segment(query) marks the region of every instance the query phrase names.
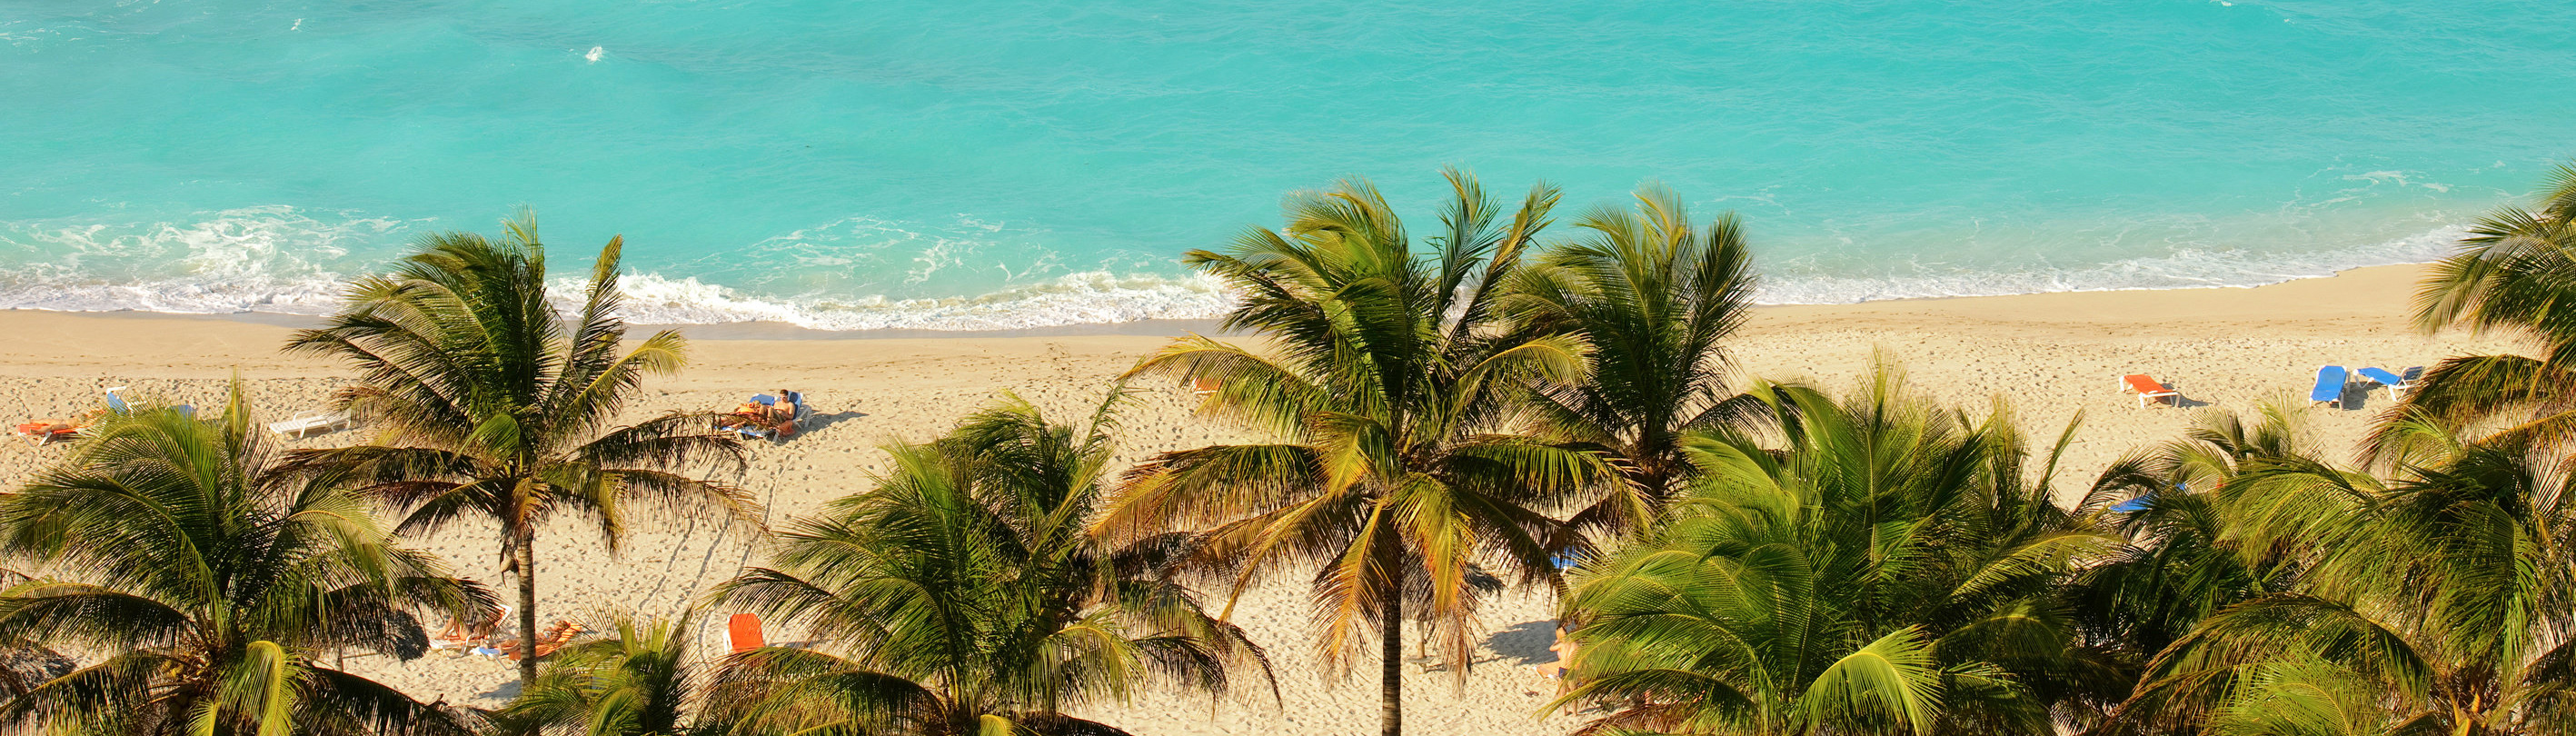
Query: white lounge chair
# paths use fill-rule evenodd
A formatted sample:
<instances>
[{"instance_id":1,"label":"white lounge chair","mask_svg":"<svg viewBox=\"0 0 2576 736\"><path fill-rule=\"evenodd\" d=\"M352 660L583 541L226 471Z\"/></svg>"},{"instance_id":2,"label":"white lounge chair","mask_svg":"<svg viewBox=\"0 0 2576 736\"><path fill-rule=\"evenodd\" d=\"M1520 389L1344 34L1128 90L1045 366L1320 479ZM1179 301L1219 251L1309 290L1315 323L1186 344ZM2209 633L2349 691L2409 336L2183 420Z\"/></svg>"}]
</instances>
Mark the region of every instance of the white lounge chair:
<instances>
[{"instance_id":1,"label":"white lounge chair","mask_svg":"<svg viewBox=\"0 0 2576 736\"><path fill-rule=\"evenodd\" d=\"M2423 368L2419 366L2406 369L2402 374L2374 367L2365 367L2358 371L2363 378L2374 382L2386 389L2391 401L2402 401L2405 393L2414 387L2414 379L2421 375Z\"/></svg>"},{"instance_id":2,"label":"white lounge chair","mask_svg":"<svg viewBox=\"0 0 2576 736\"><path fill-rule=\"evenodd\" d=\"M282 436L297 438L349 428L353 423L353 416L349 411L323 412L318 410L305 412L283 421L270 423L268 427L272 432Z\"/></svg>"}]
</instances>

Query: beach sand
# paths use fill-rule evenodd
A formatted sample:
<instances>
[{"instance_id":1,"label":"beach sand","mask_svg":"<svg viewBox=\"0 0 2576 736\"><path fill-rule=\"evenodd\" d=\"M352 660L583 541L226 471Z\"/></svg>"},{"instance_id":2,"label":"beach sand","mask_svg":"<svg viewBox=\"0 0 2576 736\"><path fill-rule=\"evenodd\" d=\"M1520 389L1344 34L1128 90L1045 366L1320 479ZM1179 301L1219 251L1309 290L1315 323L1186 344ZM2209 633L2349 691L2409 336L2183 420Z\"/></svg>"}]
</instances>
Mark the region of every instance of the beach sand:
<instances>
[{"instance_id":1,"label":"beach sand","mask_svg":"<svg viewBox=\"0 0 2576 736\"><path fill-rule=\"evenodd\" d=\"M2406 368L2460 353L2513 350L2510 342L2449 332L2428 338L2407 325L2406 306L2422 267L2397 265L2257 288L2075 293L1759 309L1727 349L1743 374L1851 388L1880 355L1903 364L1915 388L1980 415L2000 396L2043 443L2079 411L2085 418L2057 486L2072 495L2115 457L2175 438L2194 412L2185 408L2142 408L2115 383L2122 373L2144 372L2176 384L2189 406L2249 412L2268 399L2301 406L2316 366ZM650 382L634 412L728 408L748 395L782 387L801 390L820 414L808 432L784 443L754 445L750 470L737 481L766 503L770 520L808 513L829 499L865 490L889 439L931 439L960 416L1007 390L1070 422L1096 402L1108 381L1167 337L1126 334L888 339L700 339L685 375ZM200 406L219 404L226 377L238 371L266 419L318 407L349 372L333 361L280 354L292 319L0 311L13 352L0 359L0 418L60 416L96 406L103 387ZM1234 614L1277 665L1279 701L1257 684L1220 703L1156 691L1082 712L1139 734L1349 734L1375 731L1378 695L1372 661L1343 681L1317 660L1302 587L1277 583L1250 592ZM639 522L616 556L575 526L558 526L540 539L541 614L548 620L619 610L666 616L686 611L706 588L759 559L752 529L684 519ZM1486 642L1461 689L1447 673L1407 668L1407 725L1420 733L1561 734L1583 719L1539 714L1554 688L1529 667L1547 659L1553 601L1543 594L1514 594L1483 612ZM504 660L431 656L405 664L361 656L345 666L424 698L491 707L513 692L515 670ZM1123 417L1122 451L1129 456L1259 436L1194 415L1185 389L1156 379ZM2388 402L2384 393L2352 392L2344 408L2310 412L2311 435L2328 453L2346 454ZM446 557L463 575L500 584L492 528L466 522L418 544ZM0 481L13 486L64 452L15 438L0 453ZM702 614L695 635L701 654L722 654L724 610ZM364 429L296 441L297 446L328 446L363 439ZM793 640L793 627L771 623L773 641Z\"/></svg>"}]
</instances>

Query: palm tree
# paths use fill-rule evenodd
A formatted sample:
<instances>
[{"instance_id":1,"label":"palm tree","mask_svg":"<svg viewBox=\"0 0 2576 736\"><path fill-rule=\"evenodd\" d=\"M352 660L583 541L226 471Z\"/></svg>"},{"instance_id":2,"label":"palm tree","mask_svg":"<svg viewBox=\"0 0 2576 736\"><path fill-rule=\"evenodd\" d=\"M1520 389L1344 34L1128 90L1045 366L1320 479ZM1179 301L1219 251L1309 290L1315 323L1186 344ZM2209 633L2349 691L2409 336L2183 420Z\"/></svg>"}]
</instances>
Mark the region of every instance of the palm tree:
<instances>
[{"instance_id":1,"label":"palm tree","mask_svg":"<svg viewBox=\"0 0 2576 736\"><path fill-rule=\"evenodd\" d=\"M1755 282L1741 224L1732 213L1720 216L1703 231L1695 230L1681 198L1668 188L1647 185L1636 193L1635 210L1598 206L1575 224L1589 232L1582 241L1551 248L1516 280L1511 312L1531 330L1575 332L1586 337L1592 348L1585 380L1548 385L1533 402L1543 437L1602 448L1623 460L1631 483L1569 519L1578 528L1624 529L1642 525L1690 469L1678 446L1688 429L1719 426L1754 408L1744 397L1729 394L1721 345L1745 320Z\"/></svg>"},{"instance_id":2,"label":"palm tree","mask_svg":"<svg viewBox=\"0 0 2576 736\"><path fill-rule=\"evenodd\" d=\"M0 592L0 639L105 654L105 659L17 690L0 707L0 724L50 733L338 734L466 732L458 715L416 702L384 685L325 665L320 655L350 646L408 658L418 656L427 637L409 611L416 607L448 612L488 610L492 601L482 588L453 578L432 557L401 547L367 512L362 500L329 484L295 482L265 474L278 452L256 431L237 384L221 416L203 421L180 409L147 407L106 417L63 463L41 472L18 492L0 495L0 552L64 575L23 580Z\"/></svg>"},{"instance_id":3,"label":"palm tree","mask_svg":"<svg viewBox=\"0 0 2576 736\"><path fill-rule=\"evenodd\" d=\"M2391 411L2391 417L2414 417L2456 430L2481 423L2502 443L2561 447L2576 437L2576 325L2562 306L2576 301L2576 163L2555 167L2544 181L2541 201L2536 209L2506 208L2490 214L2472 227L2460 252L2433 265L2416 294L2414 322L2428 334L2454 325L2479 333L2502 331L2518 333L2535 343L2539 355L2478 355L2447 358L2422 378L2422 385ZM2421 433L2381 432L2369 444L2372 454L2392 466L2406 462L2397 440Z\"/></svg>"},{"instance_id":4,"label":"palm tree","mask_svg":"<svg viewBox=\"0 0 2576 736\"><path fill-rule=\"evenodd\" d=\"M2304 410L2265 403L2253 421L2231 411L2209 410L2197 417L2182 439L2167 443L2142 463L2144 476L2123 490L2143 491L2114 507L2108 494L2086 499L2082 507L2105 515L2130 541L2118 558L2084 570L2065 593L2091 644L2137 667L2192 631L2203 619L2228 606L2268 594L2288 592L2298 583L2304 564L2293 545L2241 545L2242 519L2230 511L2260 512L2259 508L2221 505L2218 490L2233 483L2275 482L2281 478L2335 478L2346 484L2371 482L2366 477L2326 466L2303 439Z\"/></svg>"},{"instance_id":5,"label":"palm tree","mask_svg":"<svg viewBox=\"0 0 2576 736\"><path fill-rule=\"evenodd\" d=\"M698 704L698 677L685 634L692 629L690 616L675 621L658 619L641 623L631 617L619 617L614 624L615 636L581 639L554 652L537 680L491 717L500 734L531 736L550 733L586 736L676 736L687 732L684 722Z\"/></svg>"},{"instance_id":6,"label":"palm tree","mask_svg":"<svg viewBox=\"0 0 2576 736\"><path fill-rule=\"evenodd\" d=\"M1244 421L1290 438L1278 444L1225 445L1165 453L1139 468L1098 528L1121 537L1174 530L1205 531L1193 563L1231 576L1235 596L1265 574L1320 564L1311 580L1323 627L1319 643L1328 661L1344 667L1362 651L1372 623L1379 642L1383 733L1401 733L1402 626L1409 610L1430 627L1462 684L1473 643L1473 612L1487 593L1475 583L1497 565L1530 585L1555 579L1549 552L1576 543L1551 513L1580 500L1573 494L1620 481L1600 455L1496 433L1515 423L1528 386L1537 381L1572 382L1581 378L1586 345L1575 335L1514 332L1500 318L1501 285L1511 280L1558 195L1547 187L1535 187L1516 211L1504 213L1470 176L1450 171L1452 194L1428 253L1415 252L1402 223L1374 188L1358 180L1291 198L1286 232L1247 228L1227 253L1191 251L1186 262L1233 285L1243 302L1223 320L1224 329L1256 331L1269 341L1265 352L1193 335L1146 357L1132 373L1169 372L1219 380L1203 410Z\"/></svg>"},{"instance_id":7,"label":"palm tree","mask_svg":"<svg viewBox=\"0 0 2576 736\"><path fill-rule=\"evenodd\" d=\"M2049 480L2072 431L2062 435L2041 469L2027 467L2028 449L2001 409L1981 422L1910 396L1895 373L1884 368L1866 390L1840 402L1812 389L1764 383L1749 392L1768 407L1772 432L1693 432L1683 447L1698 470L1661 525L1581 570L1566 605L1579 645L1564 702L1601 701L1619 704L1580 734L1636 731L1727 734L2053 733L2052 716L2074 720L2126 692L2113 667L2073 645L2073 627L2054 603L2056 591L2081 565L2110 556L2121 542L2049 500ZM2122 465L2097 485L2124 482L2134 469Z\"/></svg>"},{"instance_id":8,"label":"palm tree","mask_svg":"<svg viewBox=\"0 0 2576 736\"><path fill-rule=\"evenodd\" d=\"M555 516L570 515L591 520L613 554L634 504L710 510L754 524L756 505L737 488L678 472L710 461L742 466L741 448L731 436L713 432L706 416L673 412L629 426L608 428L648 375L675 373L685 361L686 341L674 331L658 332L626 351L617 282L622 239L612 238L601 251L580 303L566 316L548 301L544 252L531 210L504 222L508 236L498 241L459 231L425 235L394 272L356 281L342 309L321 327L298 333L288 349L342 356L359 368L361 382L338 393L337 402L384 428L374 445L294 452L291 463L295 472L353 478L363 492L410 510L398 531L425 534L468 515L497 521L504 564L517 577L520 648L533 652L537 631L535 546L538 528ZM522 685L534 681L538 663L531 657L520 661Z\"/></svg>"},{"instance_id":9,"label":"palm tree","mask_svg":"<svg viewBox=\"0 0 2576 736\"><path fill-rule=\"evenodd\" d=\"M2151 662L2147 679L2123 709L2125 721L2144 727L2184 727L2199 722L2241 733L2287 733L2312 723L2341 723L2350 732L2478 734L2567 734L2576 720L2576 589L2576 504L2567 499L2567 476L2550 449L2437 437L2399 438L2414 447L2450 447L2444 455L2385 480L2292 472L2221 486L2219 502L2238 518L2229 536L2248 549L2286 548L2309 566L2294 590L2255 598L2221 610ZM2420 423L2397 431L2441 432ZM2336 715L2354 707L2373 718Z\"/></svg>"},{"instance_id":10,"label":"palm tree","mask_svg":"<svg viewBox=\"0 0 2576 736\"><path fill-rule=\"evenodd\" d=\"M1099 506L1111 453L1112 410L1125 391L1120 387L1083 428L1050 423L1032 405L1013 399L971 415L952 433L930 443L887 447L894 467L871 491L837 500L819 517L799 520L780 534L772 568L752 568L714 591L715 599L800 623L819 646L795 649L771 647L734 655L710 699L728 728L819 734L1124 734L1112 726L1065 715L1064 711L1105 699L1123 700L1149 678L1222 695L1233 682L1230 667L1251 665L1270 675L1261 651L1235 627L1206 614L1193 594L1165 575L1188 540L1165 535L1124 547L1109 545L1083 527Z\"/></svg>"}]
</instances>

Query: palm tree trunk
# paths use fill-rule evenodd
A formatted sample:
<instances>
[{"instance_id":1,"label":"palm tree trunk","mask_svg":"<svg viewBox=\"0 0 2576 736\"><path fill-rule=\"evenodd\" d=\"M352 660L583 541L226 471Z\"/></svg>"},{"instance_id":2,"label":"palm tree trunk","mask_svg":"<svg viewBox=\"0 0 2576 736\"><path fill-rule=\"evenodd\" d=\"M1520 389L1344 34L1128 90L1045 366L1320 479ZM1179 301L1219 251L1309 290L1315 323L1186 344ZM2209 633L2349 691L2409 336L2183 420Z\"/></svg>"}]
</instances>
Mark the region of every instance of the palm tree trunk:
<instances>
[{"instance_id":1,"label":"palm tree trunk","mask_svg":"<svg viewBox=\"0 0 2576 736\"><path fill-rule=\"evenodd\" d=\"M533 551L534 532L531 525L522 524L512 533L515 538L514 565L518 570L519 626L520 682L523 689L532 683L537 674L536 584L534 578L535 567Z\"/></svg>"},{"instance_id":2,"label":"palm tree trunk","mask_svg":"<svg viewBox=\"0 0 2576 736\"><path fill-rule=\"evenodd\" d=\"M1404 572L1399 561L1387 561L1387 573L1392 580L1389 585L1391 591L1385 602L1381 620L1382 736L1400 736L1402 729L1401 685L1402 645L1402 605Z\"/></svg>"}]
</instances>

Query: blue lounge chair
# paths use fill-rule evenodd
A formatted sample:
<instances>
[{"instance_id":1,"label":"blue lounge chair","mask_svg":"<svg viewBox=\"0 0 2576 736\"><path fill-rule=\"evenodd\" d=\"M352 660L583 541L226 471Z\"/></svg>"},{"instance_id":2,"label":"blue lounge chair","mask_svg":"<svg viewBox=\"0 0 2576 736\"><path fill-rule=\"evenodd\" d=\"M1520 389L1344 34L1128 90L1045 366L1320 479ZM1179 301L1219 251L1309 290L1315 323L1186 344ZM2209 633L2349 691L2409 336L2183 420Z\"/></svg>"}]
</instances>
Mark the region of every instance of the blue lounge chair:
<instances>
[{"instance_id":1,"label":"blue lounge chair","mask_svg":"<svg viewBox=\"0 0 2576 736\"><path fill-rule=\"evenodd\" d=\"M2342 408L2342 399L2348 379L2347 368L2340 366L2323 366L2318 369L2314 386L2311 392L2311 401L2318 403L2326 403L2338 409Z\"/></svg>"},{"instance_id":2,"label":"blue lounge chair","mask_svg":"<svg viewBox=\"0 0 2576 736\"><path fill-rule=\"evenodd\" d=\"M2402 400L2404 393L2413 387L2412 380L2421 375L2423 368L2419 366L2406 369L2403 375L2375 367L2366 367L2357 371L2361 377L2372 381L2387 389L2391 400L2396 401Z\"/></svg>"}]
</instances>

